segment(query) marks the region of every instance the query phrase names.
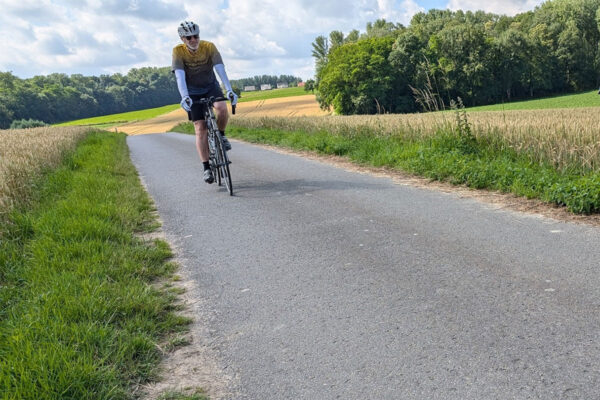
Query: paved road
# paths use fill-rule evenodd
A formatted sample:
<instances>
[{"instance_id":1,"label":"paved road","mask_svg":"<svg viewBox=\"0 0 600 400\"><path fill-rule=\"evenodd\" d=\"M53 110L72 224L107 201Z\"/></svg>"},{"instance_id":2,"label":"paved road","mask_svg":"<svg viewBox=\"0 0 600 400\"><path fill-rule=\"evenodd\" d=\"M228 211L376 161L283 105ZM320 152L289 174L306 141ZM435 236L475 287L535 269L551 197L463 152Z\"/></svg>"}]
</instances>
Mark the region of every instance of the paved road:
<instances>
[{"instance_id":1,"label":"paved road","mask_svg":"<svg viewBox=\"0 0 600 400\"><path fill-rule=\"evenodd\" d=\"M504 211L455 195L393 184L392 180L354 173L316 162L236 142L231 153L235 195L229 198L222 189L202 183L192 135L165 134L128 137L132 158L156 203L168 237L178 240L187 259L191 260L209 318L211 335L225 371L236 378L234 399L600 399L600 229Z\"/></svg>"}]
</instances>

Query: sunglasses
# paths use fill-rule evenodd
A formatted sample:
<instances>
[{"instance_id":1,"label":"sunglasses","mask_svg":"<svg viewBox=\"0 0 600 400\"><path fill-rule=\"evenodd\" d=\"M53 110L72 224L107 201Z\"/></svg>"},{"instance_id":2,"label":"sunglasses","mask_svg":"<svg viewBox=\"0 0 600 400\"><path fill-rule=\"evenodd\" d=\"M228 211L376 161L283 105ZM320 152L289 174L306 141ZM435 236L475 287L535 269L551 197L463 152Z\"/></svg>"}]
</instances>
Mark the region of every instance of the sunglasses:
<instances>
[{"instance_id":1,"label":"sunglasses","mask_svg":"<svg viewBox=\"0 0 600 400\"><path fill-rule=\"evenodd\" d=\"M199 37L199 35L193 35L189 36L185 36L185 37L188 41L193 39L198 39Z\"/></svg>"}]
</instances>

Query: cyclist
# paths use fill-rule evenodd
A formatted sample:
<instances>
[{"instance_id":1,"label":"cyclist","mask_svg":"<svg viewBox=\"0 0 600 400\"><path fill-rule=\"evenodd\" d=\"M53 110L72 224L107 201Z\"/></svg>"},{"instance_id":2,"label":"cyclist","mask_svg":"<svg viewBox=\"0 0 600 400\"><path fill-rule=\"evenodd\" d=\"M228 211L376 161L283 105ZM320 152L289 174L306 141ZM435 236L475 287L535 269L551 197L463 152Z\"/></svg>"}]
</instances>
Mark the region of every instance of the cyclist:
<instances>
[{"instance_id":1,"label":"cyclist","mask_svg":"<svg viewBox=\"0 0 600 400\"><path fill-rule=\"evenodd\" d=\"M196 147L204 168L203 178L206 183L214 183L214 177L209 165L209 156L206 121L204 119L205 105L197 102L200 98L217 97L223 97L222 91L217 81L214 71L218 74L225 88L227 96L234 106L237 102L237 96L234 92L228 79L221 56L214 44L208 41L199 39L199 26L192 21L184 21L178 27L178 33L183 44L180 44L173 48L172 59L172 69L175 75L179 92L182 98L181 103L182 108L188 112L188 118L193 122L196 136ZM231 145L225 135L228 119L228 112L226 102L221 101L214 104L217 118L217 125L223 136L224 150L231 150Z\"/></svg>"}]
</instances>

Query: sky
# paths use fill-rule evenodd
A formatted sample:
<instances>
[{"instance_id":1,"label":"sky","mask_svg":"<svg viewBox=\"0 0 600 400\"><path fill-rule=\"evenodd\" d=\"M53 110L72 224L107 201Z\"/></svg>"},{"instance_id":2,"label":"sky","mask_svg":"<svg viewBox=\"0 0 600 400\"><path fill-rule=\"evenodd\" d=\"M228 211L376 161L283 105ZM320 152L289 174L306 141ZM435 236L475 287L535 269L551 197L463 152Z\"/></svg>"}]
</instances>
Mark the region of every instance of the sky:
<instances>
[{"instance_id":1,"label":"sky","mask_svg":"<svg viewBox=\"0 0 600 400\"><path fill-rule=\"evenodd\" d=\"M413 14L431 9L476 10L511 15L534 9L543 0L360 0L104 0L0 0L0 72L10 72L21 78L57 73L92 75L127 73L131 68L171 66L172 47L180 43L176 28L182 20L192 20L200 26L200 38L214 43L221 54L230 80L262 75L292 75L307 80L314 76L314 60L311 55L311 44L318 35L328 36L331 31L338 30L347 33L354 29L364 32L367 23L383 18L390 22L408 25Z\"/></svg>"}]
</instances>

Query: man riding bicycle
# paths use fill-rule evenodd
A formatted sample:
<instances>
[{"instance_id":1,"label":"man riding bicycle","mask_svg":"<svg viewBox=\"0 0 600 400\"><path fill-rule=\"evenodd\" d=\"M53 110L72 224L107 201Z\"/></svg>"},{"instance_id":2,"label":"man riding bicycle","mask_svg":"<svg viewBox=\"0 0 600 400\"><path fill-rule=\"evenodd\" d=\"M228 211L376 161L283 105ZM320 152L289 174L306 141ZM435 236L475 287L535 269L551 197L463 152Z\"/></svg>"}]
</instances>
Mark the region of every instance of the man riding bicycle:
<instances>
[{"instance_id":1,"label":"man riding bicycle","mask_svg":"<svg viewBox=\"0 0 600 400\"><path fill-rule=\"evenodd\" d=\"M181 103L182 108L188 112L188 118L193 122L196 136L196 148L204 167L203 180L209 184L214 182L214 177L209 164L209 153L207 135L207 127L204 115L206 105L199 102L200 98L219 97L223 98L223 94L216 78L213 68L217 73L226 90L227 97L234 106L237 102L237 96L234 92L228 79L221 56L216 47L213 43L199 39L199 26L193 22L184 21L178 27L178 33L183 43L173 48L172 59L172 69L175 75L179 92L182 98ZM225 135L225 131L229 116L225 100L214 103L217 119L217 124L222 136L225 150L231 150L231 145Z\"/></svg>"}]
</instances>

